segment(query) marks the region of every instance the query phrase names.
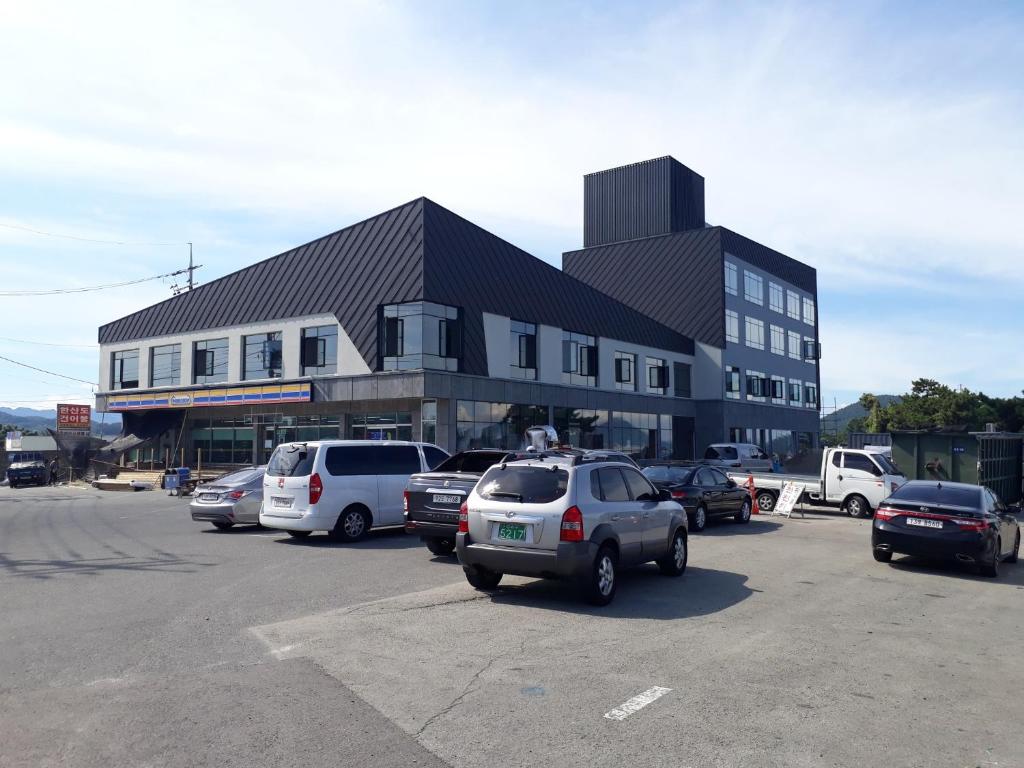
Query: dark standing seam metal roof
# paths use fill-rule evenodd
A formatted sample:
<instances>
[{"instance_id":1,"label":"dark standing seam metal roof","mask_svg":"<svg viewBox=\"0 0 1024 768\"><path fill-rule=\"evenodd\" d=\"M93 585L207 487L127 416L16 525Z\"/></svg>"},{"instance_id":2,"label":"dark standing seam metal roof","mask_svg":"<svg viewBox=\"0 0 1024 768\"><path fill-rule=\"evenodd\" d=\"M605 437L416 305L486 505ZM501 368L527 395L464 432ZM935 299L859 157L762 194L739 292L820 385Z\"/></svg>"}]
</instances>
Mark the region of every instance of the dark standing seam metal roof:
<instances>
[{"instance_id":1,"label":"dark standing seam metal roof","mask_svg":"<svg viewBox=\"0 0 1024 768\"><path fill-rule=\"evenodd\" d=\"M694 350L693 340L658 323L425 198L421 198L221 278L100 327L99 343L116 343L173 334L209 331L214 338L218 328L319 314L334 314L372 370L378 369L377 309L380 305L421 299L463 308L465 328L463 373L488 375L482 317L483 311L691 355Z\"/></svg>"},{"instance_id":2,"label":"dark standing seam metal roof","mask_svg":"<svg viewBox=\"0 0 1024 768\"><path fill-rule=\"evenodd\" d=\"M704 343L725 348L724 297L721 230L716 227L640 239L563 253L563 268L565 272L589 284L670 328Z\"/></svg>"},{"instance_id":3,"label":"dark standing seam metal roof","mask_svg":"<svg viewBox=\"0 0 1024 768\"><path fill-rule=\"evenodd\" d=\"M307 315L334 314L372 369L376 363L376 309L379 304L420 299L423 291L423 200L421 198L213 281L100 327L99 343L114 343L164 335L195 332Z\"/></svg>"}]
</instances>

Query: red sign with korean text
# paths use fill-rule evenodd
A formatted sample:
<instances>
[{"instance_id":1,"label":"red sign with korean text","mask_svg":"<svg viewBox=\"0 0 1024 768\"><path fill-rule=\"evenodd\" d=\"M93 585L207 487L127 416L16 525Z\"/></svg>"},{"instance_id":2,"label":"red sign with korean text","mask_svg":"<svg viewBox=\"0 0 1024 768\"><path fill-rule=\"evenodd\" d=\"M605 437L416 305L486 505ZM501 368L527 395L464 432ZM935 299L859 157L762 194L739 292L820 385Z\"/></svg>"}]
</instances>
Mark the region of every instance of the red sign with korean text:
<instances>
[{"instance_id":1,"label":"red sign with korean text","mask_svg":"<svg viewBox=\"0 0 1024 768\"><path fill-rule=\"evenodd\" d=\"M91 425L91 407L87 405L65 404L58 404L57 409L57 429L78 430L89 430Z\"/></svg>"}]
</instances>

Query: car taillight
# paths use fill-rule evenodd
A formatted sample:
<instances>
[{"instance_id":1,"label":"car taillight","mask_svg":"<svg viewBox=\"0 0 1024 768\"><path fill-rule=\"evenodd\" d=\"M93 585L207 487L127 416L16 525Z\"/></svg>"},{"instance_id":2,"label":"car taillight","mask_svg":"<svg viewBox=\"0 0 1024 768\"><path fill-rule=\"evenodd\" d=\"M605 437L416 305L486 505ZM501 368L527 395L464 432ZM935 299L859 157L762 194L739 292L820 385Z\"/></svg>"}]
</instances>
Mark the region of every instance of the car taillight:
<instances>
[{"instance_id":1,"label":"car taillight","mask_svg":"<svg viewBox=\"0 0 1024 768\"><path fill-rule=\"evenodd\" d=\"M468 506L466 500L460 505L458 531L460 533L469 533L468 518Z\"/></svg>"},{"instance_id":2,"label":"car taillight","mask_svg":"<svg viewBox=\"0 0 1024 768\"><path fill-rule=\"evenodd\" d=\"M905 513L899 510L882 506L875 510L875 520L888 521L895 517Z\"/></svg>"},{"instance_id":3,"label":"car taillight","mask_svg":"<svg viewBox=\"0 0 1024 768\"><path fill-rule=\"evenodd\" d=\"M566 510L562 517L560 532L560 541L573 542L583 541L583 526L582 513L578 507L573 506Z\"/></svg>"},{"instance_id":4,"label":"car taillight","mask_svg":"<svg viewBox=\"0 0 1024 768\"><path fill-rule=\"evenodd\" d=\"M322 480L318 474L314 473L310 478L309 485L309 504L316 504L320 500L323 490Z\"/></svg>"},{"instance_id":5,"label":"car taillight","mask_svg":"<svg viewBox=\"0 0 1024 768\"><path fill-rule=\"evenodd\" d=\"M403 510L406 515L409 511L409 494L406 489L403 493Z\"/></svg>"},{"instance_id":6,"label":"car taillight","mask_svg":"<svg viewBox=\"0 0 1024 768\"><path fill-rule=\"evenodd\" d=\"M966 519L954 518L952 521L959 527L961 531L971 531L978 532L986 530L989 526L988 521L981 519Z\"/></svg>"},{"instance_id":7,"label":"car taillight","mask_svg":"<svg viewBox=\"0 0 1024 768\"><path fill-rule=\"evenodd\" d=\"M244 496L246 492L242 490L235 490L226 494L233 500L239 500Z\"/></svg>"},{"instance_id":8,"label":"car taillight","mask_svg":"<svg viewBox=\"0 0 1024 768\"><path fill-rule=\"evenodd\" d=\"M687 493L682 490L671 490L671 499L687 499Z\"/></svg>"}]
</instances>

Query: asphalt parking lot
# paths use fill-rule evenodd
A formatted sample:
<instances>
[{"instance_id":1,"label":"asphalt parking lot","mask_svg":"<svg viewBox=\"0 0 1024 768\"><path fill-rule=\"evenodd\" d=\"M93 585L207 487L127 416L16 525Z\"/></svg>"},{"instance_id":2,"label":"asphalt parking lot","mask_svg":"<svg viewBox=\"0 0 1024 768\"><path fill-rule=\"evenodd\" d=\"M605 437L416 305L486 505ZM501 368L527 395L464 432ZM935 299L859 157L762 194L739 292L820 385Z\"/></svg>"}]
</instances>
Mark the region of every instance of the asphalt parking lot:
<instances>
[{"instance_id":1,"label":"asphalt parking lot","mask_svg":"<svg viewBox=\"0 0 1024 768\"><path fill-rule=\"evenodd\" d=\"M1006 566L996 582L959 567L899 559L890 566L873 562L868 545L871 523L831 514L720 523L691 538L689 569L681 579L666 579L652 565L624 575L614 604L603 609L586 606L567 585L509 577L494 597L471 590L454 561L433 557L403 532L382 532L357 545L340 545L318 536L302 541L254 527L222 533L188 519L187 502L155 492L119 494L82 489L0 489L0 766L621 766L626 764L688 766L1024 766L1019 696L1024 677L1021 649L1024 565Z\"/></svg>"}]
</instances>

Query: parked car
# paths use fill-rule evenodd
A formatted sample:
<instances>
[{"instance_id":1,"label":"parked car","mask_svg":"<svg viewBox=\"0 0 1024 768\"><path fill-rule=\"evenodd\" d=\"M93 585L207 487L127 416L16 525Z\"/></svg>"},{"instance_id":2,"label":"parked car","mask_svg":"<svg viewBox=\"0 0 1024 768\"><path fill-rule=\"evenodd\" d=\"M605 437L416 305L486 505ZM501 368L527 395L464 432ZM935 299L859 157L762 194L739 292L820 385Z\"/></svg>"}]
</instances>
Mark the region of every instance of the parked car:
<instances>
[{"instance_id":1,"label":"parked car","mask_svg":"<svg viewBox=\"0 0 1024 768\"><path fill-rule=\"evenodd\" d=\"M252 467L231 472L206 483L198 485L193 492L190 504L191 518L196 521L212 522L215 527L221 530L228 530L236 524L259 524L259 515L263 497L263 478L267 467Z\"/></svg>"},{"instance_id":2,"label":"parked car","mask_svg":"<svg viewBox=\"0 0 1024 768\"><path fill-rule=\"evenodd\" d=\"M889 563L894 553L949 559L977 565L984 576L997 577L1001 562L1017 563L1020 546L1020 533L1018 521L1004 503L989 489L981 486L960 483L914 480L903 485L877 507L872 528L872 549L875 560Z\"/></svg>"},{"instance_id":3,"label":"parked car","mask_svg":"<svg viewBox=\"0 0 1024 768\"><path fill-rule=\"evenodd\" d=\"M555 449L539 451L529 450L510 451L495 449L482 449L460 452L450 457L430 472L416 474L411 477L405 491L405 528L408 533L419 535L431 553L443 556L454 554L460 506L485 471L496 464L543 456L584 456L591 460L603 459L636 466L634 460L620 452L601 450Z\"/></svg>"},{"instance_id":4,"label":"parked car","mask_svg":"<svg viewBox=\"0 0 1024 768\"><path fill-rule=\"evenodd\" d=\"M725 467L732 469L745 469L755 471L773 471L773 462L771 457L763 452L758 445L744 443L718 443L707 446L704 456L704 463L714 466Z\"/></svg>"},{"instance_id":5,"label":"parked car","mask_svg":"<svg viewBox=\"0 0 1024 768\"><path fill-rule=\"evenodd\" d=\"M753 504L748 490L729 478L719 469L707 466L666 463L649 463L642 471L655 487L669 491L671 498L682 506L687 513L689 531L702 532L710 519L729 516L741 523L749 523Z\"/></svg>"},{"instance_id":6,"label":"parked car","mask_svg":"<svg viewBox=\"0 0 1024 768\"><path fill-rule=\"evenodd\" d=\"M756 497L760 511L767 512L773 509L783 486L790 482L803 486L805 495L813 504L839 507L852 517L859 518L868 517L880 502L908 480L899 469L881 453L861 449L825 448L822 453L819 474L755 473L727 470L726 475L743 485L751 474L754 480Z\"/></svg>"},{"instance_id":7,"label":"parked car","mask_svg":"<svg viewBox=\"0 0 1024 768\"><path fill-rule=\"evenodd\" d=\"M263 526L285 530L294 537L305 537L316 531L326 531L338 540L352 542L363 539L371 528L403 525L403 494L411 474L427 471L441 463L449 454L433 444L399 441L325 440L302 443L298 442L279 445L271 456L263 482L264 503L258 520Z\"/></svg>"},{"instance_id":8,"label":"parked car","mask_svg":"<svg viewBox=\"0 0 1024 768\"><path fill-rule=\"evenodd\" d=\"M617 592L619 568L655 560L665 575L681 576L687 564L687 515L670 497L669 492L656 489L637 468L618 461L580 455L545 456L496 465L487 470L461 507L456 549L469 584L480 590L495 590L505 573L534 577L571 579L579 583L587 600L596 605L608 605Z\"/></svg>"},{"instance_id":9,"label":"parked car","mask_svg":"<svg viewBox=\"0 0 1024 768\"><path fill-rule=\"evenodd\" d=\"M46 462L41 452L10 453L8 467L6 471L6 476L11 489L26 485L47 485L49 474Z\"/></svg>"}]
</instances>

